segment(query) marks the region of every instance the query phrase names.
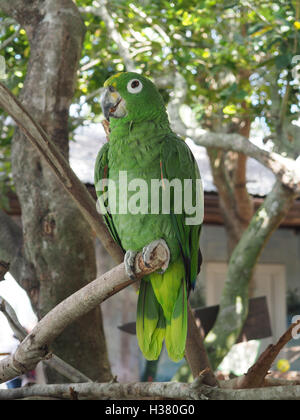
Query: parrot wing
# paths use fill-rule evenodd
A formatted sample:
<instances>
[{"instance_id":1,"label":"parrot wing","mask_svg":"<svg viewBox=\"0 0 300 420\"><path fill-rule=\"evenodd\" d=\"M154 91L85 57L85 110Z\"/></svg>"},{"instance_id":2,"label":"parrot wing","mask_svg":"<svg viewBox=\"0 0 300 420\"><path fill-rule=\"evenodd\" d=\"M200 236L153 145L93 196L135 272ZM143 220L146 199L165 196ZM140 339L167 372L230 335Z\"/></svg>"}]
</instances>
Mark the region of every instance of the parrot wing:
<instances>
[{"instance_id":1,"label":"parrot wing","mask_svg":"<svg viewBox=\"0 0 300 420\"><path fill-rule=\"evenodd\" d=\"M95 171L94 176L96 192L99 202L102 203L102 210L105 206L105 210L103 213L104 220L112 236L115 241L123 250L125 254L125 251L122 246L121 241L115 227L111 213L109 211L108 203L108 199L105 195L107 190L107 187L104 181L109 179L109 164L108 159L109 143L105 143L100 150L97 157L95 165Z\"/></svg>"},{"instance_id":2,"label":"parrot wing","mask_svg":"<svg viewBox=\"0 0 300 420\"><path fill-rule=\"evenodd\" d=\"M179 243L182 257L184 262L187 282L187 290L190 291L191 287L194 288L197 276L200 271L200 267L202 262L202 258L199 246L199 242L204 210L203 209L204 202L202 184L199 169L192 152L183 140L174 134L170 134L164 141L161 152L161 177L170 181L174 179L180 179L182 187L182 201L183 211L177 214L175 208L175 204L174 189L171 189L171 204L170 208L172 225ZM186 219L194 215L186 213L187 188L189 188L193 205L198 204L199 206L198 211L201 213L200 220L197 224L186 224ZM196 194L198 194L198 202L196 199ZM187 181L184 180L191 180L191 182Z\"/></svg>"}]
</instances>

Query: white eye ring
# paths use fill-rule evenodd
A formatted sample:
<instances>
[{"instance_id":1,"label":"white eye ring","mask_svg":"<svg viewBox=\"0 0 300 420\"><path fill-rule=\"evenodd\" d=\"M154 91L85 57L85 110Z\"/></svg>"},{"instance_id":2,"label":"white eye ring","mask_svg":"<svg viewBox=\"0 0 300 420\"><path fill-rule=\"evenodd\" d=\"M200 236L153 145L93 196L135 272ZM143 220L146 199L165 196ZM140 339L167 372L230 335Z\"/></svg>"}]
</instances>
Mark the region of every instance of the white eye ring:
<instances>
[{"instance_id":1,"label":"white eye ring","mask_svg":"<svg viewBox=\"0 0 300 420\"><path fill-rule=\"evenodd\" d=\"M127 89L129 93L133 93L134 94L138 93L143 89L143 85L141 81L137 79L133 79L129 81L127 85Z\"/></svg>"}]
</instances>

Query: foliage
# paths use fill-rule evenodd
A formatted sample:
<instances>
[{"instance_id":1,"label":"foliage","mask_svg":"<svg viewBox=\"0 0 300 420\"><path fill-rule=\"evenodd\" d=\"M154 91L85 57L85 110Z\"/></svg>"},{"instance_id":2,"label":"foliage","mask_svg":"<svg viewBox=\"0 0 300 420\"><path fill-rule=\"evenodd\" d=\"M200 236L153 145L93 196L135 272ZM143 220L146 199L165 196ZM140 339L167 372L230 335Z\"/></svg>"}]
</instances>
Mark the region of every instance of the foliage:
<instances>
[{"instance_id":1,"label":"foliage","mask_svg":"<svg viewBox=\"0 0 300 420\"><path fill-rule=\"evenodd\" d=\"M222 3L212 0L171 2L161 0L151 1L142 1L138 5L126 0L109 2L109 11L117 29L127 43L130 56L140 70L156 79L176 71L183 75L188 85L187 102L194 110L198 120L215 131L228 130L246 116L253 120L257 117L264 118L271 133L277 136L270 136L274 150L294 156L300 154L300 145L297 127L290 124L299 111L299 87L293 77L293 59L300 50L300 33L299 12L293 2L285 1L258 1L254 2L240 1L229 1ZM107 41L106 27L101 17L95 15L99 1L77 1L78 6L84 7L91 6L94 13L84 13L87 31L79 89L77 98L81 97L81 104L88 96L91 119L99 115L99 97L89 98L90 93L97 90L106 76L125 69L116 44Z\"/></svg>"},{"instance_id":2,"label":"foliage","mask_svg":"<svg viewBox=\"0 0 300 420\"><path fill-rule=\"evenodd\" d=\"M19 27L13 19L7 18L2 14L0 14L0 55L5 59L5 73L0 75L5 83L11 90L14 94L18 95L23 86L28 58L30 53L30 49L25 31ZM13 187L12 183L10 157L11 142L14 131L14 124L11 119L6 116L0 108L0 207L7 208L8 204L7 196L7 191Z\"/></svg>"}]
</instances>

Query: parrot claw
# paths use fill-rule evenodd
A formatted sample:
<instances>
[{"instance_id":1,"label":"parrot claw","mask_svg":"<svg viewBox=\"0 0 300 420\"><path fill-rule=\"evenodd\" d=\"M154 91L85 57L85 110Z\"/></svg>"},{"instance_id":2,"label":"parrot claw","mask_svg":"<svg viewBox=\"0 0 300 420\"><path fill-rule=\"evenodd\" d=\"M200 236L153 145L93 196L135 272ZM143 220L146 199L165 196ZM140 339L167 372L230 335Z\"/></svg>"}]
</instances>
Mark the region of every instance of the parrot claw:
<instances>
[{"instance_id":1,"label":"parrot claw","mask_svg":"<svg viewBox=\"0 0 300 420\"><path fill-rule=\"evenodd\" d=\"M128 250L125 254L124 261L125 269L126 273L131 280L135 280L136 279L135 272L135 259L137 254L138 253L130 250Z\"/></svg>"},{"instance_id":2,"label":"parrot claw","mask_svg":"<svg viewBox=\"0 0 300 420\"><path fill-rule=\"evenodd\" d=\"M164 239L159 239L152 242L147 246L143 248L142 255L144 263L146 267L150 267L150 263L153 251L159 244L163 246L167 252L168 258L164 265L160 268L162 269L156 272L162 274L166 271L169 265L170 257L170 252L167 244Z\"/></svg>"}]
</instances>

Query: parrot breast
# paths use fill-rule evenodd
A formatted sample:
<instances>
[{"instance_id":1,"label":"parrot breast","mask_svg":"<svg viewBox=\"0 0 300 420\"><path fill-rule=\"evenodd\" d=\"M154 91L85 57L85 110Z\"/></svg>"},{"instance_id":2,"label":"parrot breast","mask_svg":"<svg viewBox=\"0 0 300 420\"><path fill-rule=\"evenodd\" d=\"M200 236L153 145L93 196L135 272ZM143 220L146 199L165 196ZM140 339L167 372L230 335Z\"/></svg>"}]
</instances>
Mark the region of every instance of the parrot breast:
<instances>
[{"instance_id":1,"label":"parrot breast","mask_svg":"<svg viewBox=\"0 0 300 420\"><path fill-rule=\"evenodd\" d=\"M151 121L143 124L134 125L127 131L110 136L109 159L109 178L112 183L113 187L108 190L109 197L116 196L116 213L112 215L114 223L124 250L140 251L144 246L157 239L161 238L165 239L170 249L171 260L178 257L180 251L169 214L152 214L151 203L151 180L161 180L160 150L165 137L169 130ZM144 206L139 200L140 195L147 196L147 201ZM134 212L141 208L141 212L133 213L130 203L136 204ZM137 187L131 190L130 185Z\"/></svg>"}]
</instances>

